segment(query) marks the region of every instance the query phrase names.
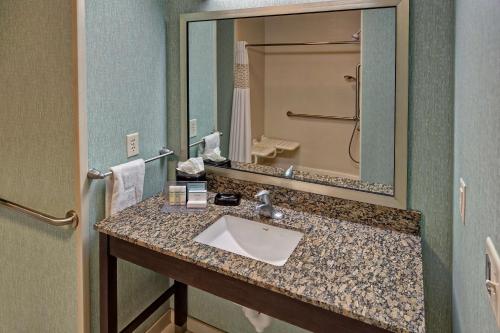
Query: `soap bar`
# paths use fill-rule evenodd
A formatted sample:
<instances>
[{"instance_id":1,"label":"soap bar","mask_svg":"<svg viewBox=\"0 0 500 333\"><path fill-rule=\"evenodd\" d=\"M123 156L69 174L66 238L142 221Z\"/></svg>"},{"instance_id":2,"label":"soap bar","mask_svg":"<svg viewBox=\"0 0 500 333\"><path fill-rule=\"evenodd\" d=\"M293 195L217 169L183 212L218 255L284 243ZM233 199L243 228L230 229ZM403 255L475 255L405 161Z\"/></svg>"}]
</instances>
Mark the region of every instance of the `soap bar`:
<instances>
[{"instance_id":1,"label":"soap bar","mask_svg":"<svg viewBox=\"0 0 500 333\"><path fill-rule=\"evenodd\" d=\"M206 208L207 206L207 202L206 200L204 201L188 201L187 204L187 208Z\"/></svg>"}]
</instances>

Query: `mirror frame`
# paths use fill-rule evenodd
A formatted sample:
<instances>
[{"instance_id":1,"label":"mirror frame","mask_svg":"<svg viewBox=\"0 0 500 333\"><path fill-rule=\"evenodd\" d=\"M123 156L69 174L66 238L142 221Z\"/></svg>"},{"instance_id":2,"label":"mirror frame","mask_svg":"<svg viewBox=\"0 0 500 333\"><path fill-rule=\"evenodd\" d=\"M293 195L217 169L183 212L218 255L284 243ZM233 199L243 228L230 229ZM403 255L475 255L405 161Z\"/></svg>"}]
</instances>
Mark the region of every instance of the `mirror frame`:
<instances>
[{"instance_id":1,"label":"mirror frame","mask_svg":"<svg viewBox=\"0 0 500 333\"><path fill-rule=\"evenodd\" d=\"M232 19L293 14L298 14L347 10L356 10L392 7L396 8L396 91L395 110L395 138L394 195L392 196L295 180L231 169L227 169L207 166L207 171L211 173L237 179L278 186L296 190L391 207L403 209L407 209L407 166L408 124L408 56L409 34L409 0L343 0L339 1L333 1L242 9L181 14L180 19L180 59L181 109L180 132L181 136L179 158L184 160L188 158L188 136L187 125L188 121L187 80L187 27L189 22L226 19Z\"/></svg>"}]
</instances>

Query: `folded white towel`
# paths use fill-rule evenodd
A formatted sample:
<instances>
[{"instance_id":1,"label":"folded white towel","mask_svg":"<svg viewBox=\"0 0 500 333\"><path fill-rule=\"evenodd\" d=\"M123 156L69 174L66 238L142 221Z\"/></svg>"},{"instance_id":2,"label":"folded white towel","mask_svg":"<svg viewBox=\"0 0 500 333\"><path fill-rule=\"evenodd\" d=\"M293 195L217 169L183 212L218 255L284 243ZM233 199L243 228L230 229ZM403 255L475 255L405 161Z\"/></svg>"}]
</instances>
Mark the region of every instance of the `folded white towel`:
<instances>
[{"instance_id":1,"label":"folded white towel","mask_svg":"<svg viewBox=\"0 0 500 333\"><path fill-rule=\"evenodd\" d=\"M203 138L204 144L200 150L200 155L203 159L210 160L217 162L223 161L226 159L221 156L220 143L220 132L215 132L212 134L208 135Z\"/></svg>"},{"instance_id":2,"label":"folded white towel","mask_svg":"<svg viewBox=\"0 0 500 333\"><path fill-rule=\"evenodd\" d=\"M112 174L107 181L106 186L106 217L114 214L126 208L138 203L142 200L143 192L145 169L145 162L141 158L133 161L113 167L111 168Z\"/></svg>"}]
</instances>

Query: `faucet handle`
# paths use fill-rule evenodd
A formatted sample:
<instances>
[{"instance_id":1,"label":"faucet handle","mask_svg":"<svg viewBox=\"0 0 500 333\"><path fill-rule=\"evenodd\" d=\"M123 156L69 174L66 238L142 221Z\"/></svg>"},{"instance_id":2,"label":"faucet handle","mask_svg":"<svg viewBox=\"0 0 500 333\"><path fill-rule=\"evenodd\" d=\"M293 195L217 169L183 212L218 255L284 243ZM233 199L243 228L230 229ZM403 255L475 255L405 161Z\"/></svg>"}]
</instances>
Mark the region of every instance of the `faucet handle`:
<instances>
[{"instance_id":1,"label":"faucet handle","mask_svg":"<svg viewBox=\"0 0 500 333\"><path fill-rule=\"evenodd\" d=\"M255 196L255 198L260 198L267 195L267 196L271 193L267 190L260 190Z\"/></svg>"},{"instance_id":2,"label":"faucet handle","mask_svg":"<svg viewBox=\"0 0 500 333\"><path fill-rule=\"evenodd\" d=\"M255 198L257 198L263 203L267 205L270 205L271 203L270 196L270 192L267 190L260 190L255 196Z\"/></svg>"}]
</instances>

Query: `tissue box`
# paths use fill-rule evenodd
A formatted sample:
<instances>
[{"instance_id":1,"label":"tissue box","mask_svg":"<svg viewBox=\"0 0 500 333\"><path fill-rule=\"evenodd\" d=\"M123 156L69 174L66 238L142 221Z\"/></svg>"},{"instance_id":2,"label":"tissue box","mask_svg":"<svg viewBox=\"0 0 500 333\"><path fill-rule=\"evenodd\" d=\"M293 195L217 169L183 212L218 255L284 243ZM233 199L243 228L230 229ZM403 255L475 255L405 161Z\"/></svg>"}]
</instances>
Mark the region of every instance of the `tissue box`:
<instances>
[{"instance_id":1,"label":"tissue box","mask_svg":"<svg viewBox=\"0 0 500 333\"><path fill-rule=\"evenodd\" d=\"M206 171L202 171L196 174L190 174L180 171L176 169L176 180L179 181L187 181L185 182L194 181L206 181Z\"/></svg>"}]
</instances>

